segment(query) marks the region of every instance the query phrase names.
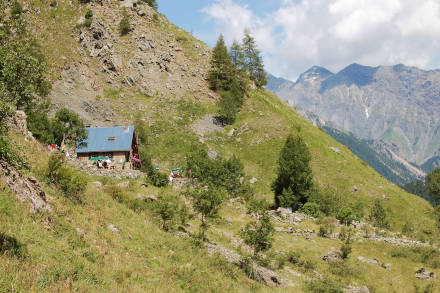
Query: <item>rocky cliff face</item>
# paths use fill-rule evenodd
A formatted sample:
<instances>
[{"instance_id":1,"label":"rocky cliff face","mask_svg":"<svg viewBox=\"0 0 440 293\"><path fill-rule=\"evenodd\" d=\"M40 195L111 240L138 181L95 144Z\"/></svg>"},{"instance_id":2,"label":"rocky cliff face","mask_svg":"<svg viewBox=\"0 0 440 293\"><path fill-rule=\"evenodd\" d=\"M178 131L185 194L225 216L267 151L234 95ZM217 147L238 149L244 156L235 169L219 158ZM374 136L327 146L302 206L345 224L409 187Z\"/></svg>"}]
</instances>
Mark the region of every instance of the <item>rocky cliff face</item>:
<instances>
[{"instance_id":1,"label":"rocky cliff face","mask_svg":"<svg viewBox=\"0 0 440 293\"><path fill-rule=\"evenodd\" d=\"M60 70L60 77L54 82L51 97L56 109L65 106L77 112L89 125L114 125L133 121L132 113L145 106L145 99L152 96L164 96L178 98L185 96L191 96L197 99L214 99L214 94L209 89L205 79L208 68L211 49L200 41L194 38L190 34L168 22L166 18L155 11L145 3L128 0L115 2L106 0L85 5L80 9L89 9L94 13L90 27L83 25L85 17L78 13L76 26L71 25L71 36L78 47L73 49L75 58L66 62ZM126 36L120 36L118 28L124 8L130 16L131 31Z\"/></svg>"},{"instance_id":2,"label":"rocky cliff face","mask_svg":"<svg viewBox=\"0 0 440 293\"><path fill-rule=\"evenodd\" d=\"M311 112L322 120L365 139L385 142L394 153L405 160L421 165L439 153L440 144L440 70L425 71L414 67L408 67L403 65L371 67L353 64L335 74L321 67L314 67L302 74L295 83L287 81L282 83L278 80L271 78L267 87L295 107L299 106L305 110Z\"/></svg>"}]
</instances>

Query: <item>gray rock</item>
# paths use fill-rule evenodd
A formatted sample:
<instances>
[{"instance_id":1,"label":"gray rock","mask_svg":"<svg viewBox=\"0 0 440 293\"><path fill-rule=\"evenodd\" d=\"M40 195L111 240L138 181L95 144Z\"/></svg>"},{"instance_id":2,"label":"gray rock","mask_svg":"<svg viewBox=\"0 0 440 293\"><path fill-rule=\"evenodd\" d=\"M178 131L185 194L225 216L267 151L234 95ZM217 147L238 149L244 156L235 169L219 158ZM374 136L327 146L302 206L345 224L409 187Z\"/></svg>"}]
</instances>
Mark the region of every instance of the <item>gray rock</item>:
<instances>
[{"instance_id":1,"label":"gray rock","mask_svg":"<svg viewBox=\"0 0 440 293\"><path fill-rule=\"evenodd\" d=\"M157 201L157 198L153 195L148 195L146 198L151 201Z\"/></svg>"},{"instance_id":2,"label":"gray rock","mask_svg":"<svg viewBox=\"0 0 440 293\"><path fill-rule=\"evenodd\" d=\"M82 16L78 19L77 23L78 25L82 25L85 21L85 17L83 16Z\"/></svg>"},{"instance_id":3,"label":"gray rock","mask_svg":"<svg viewBox=\"0 0 440 293\"><path fill-rule=\"evenodd\" d=\"M103 184L99 181L96 181L92 183L97 187L101 187L102 185Z\"/></svg>"},{"instance_id":4,"label":"gray rock","mask_svg":"<svg viewBox=\"0 0 440 293\"><path fill-rule=\"evenodd\" d=\"M120 230L112 224L109 224L107 227L110 231L116 234L119 234L120 232Z\"/></svg>"},{"instance_id":5,"label":"gray rock","mask_svg":"<svg viewBox=\"0 0 440 293\"><path fill-rule=\"evenodd\" d=\"M379 260L375 259L371 259L360 256L359 255L357 259L362 262L365 263L376 265L381 265L381 262Z\"/></svg>"},{"instance_id":6,"label":"gray rock","mask_svg":"<svg viewBox=\"0 0 440 293\"><path fill-rule=\"evenodd\" d=\"M322 257L322 260L327 261L337 261L342 260L342 253L339 249L335 248L331 248L331 249L327 254Z\"/></svg>"},{"instance_id":7,"label":"gray rock","mask_svg":"<svg viewBox=\"0 0 440 293\"><path fill-rule=\"evenodd\" d=\"M79 237L84 238L85 237L85 233L82 229L78 228L76 228L76 231Z\"/></svg>"},{"instance_id":8,"label":"gray rock","mask_svg":"<svg viewBox=\"0 0 440 293\"><path fill-rule=\"evenodd\" d=\"M212 159L216 159L218 155L218 152L214 150L210 150L209 152L208 150L208 157Z\"/></svg>"},{"instance_id":9,"label":"gray rock","mask_svg":"<svg viewBox=\"0 0 440 293\"><path fill-rule=\"evenodd\" d=\"M417 270L415 274L416 278L423 280L429 280L437 278L436 274L433 272L427 270L423 267L421 267L421 268Z\"/></svg>"},{"instance_id":10,"label":"gray rock","mask_svg":"<svg viewBox=\"0 0 440 293\"><path fill-rule=\"evenodd\" d=\"M117 185L119 187L124 188L128 188L129 184L129 181L124 181L126 182L122 182Z\"/></svg>"},{"instance_id":11,"label":"gray rock","mask_svg":"<svg viewBox=\"0 0 440 293\"><path fill-rule=\"evenodd\" d=\"M341 150L335 147L330 147L328 148L338 154L341 154Z\"/></svg>"},{"instance_id":12,"label":"gray rock","mask_svg":"<svg viewBox=\"0 0 440 293\"><path fill-rule=\"evenodd\" d=\"M252 177L249 181L250 184L254 184L254 183L258 182L258 179L254 177Z\"/></svg>"}]
</instances>

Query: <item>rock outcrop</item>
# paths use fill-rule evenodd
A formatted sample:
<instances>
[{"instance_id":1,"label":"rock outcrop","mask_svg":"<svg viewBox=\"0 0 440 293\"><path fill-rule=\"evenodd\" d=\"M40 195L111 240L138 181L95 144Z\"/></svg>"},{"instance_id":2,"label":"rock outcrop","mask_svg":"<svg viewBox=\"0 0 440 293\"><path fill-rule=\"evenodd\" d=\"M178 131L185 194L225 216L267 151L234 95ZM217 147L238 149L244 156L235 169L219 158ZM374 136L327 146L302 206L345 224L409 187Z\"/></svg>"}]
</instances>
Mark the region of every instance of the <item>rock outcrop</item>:
<instances>
[{"instance_id":1,"label":"rock outcrop","mask_svg":"<svg viewBox=\"0 0 440 293\"><path fill-rule=\"evenodd\" d=\"M416 271L415 275L417 279L426 280L430 280L438 277L436 275L434 272L426 270L424 267L422 267Z\"/></svg>"},{"instance_id":2,"label":"rock outcrop","mask_svg":"<svg viewBox=\"0 0 440 293\"><path fill-rule=\"evenodd\" d=\"M48 212L52 212L52 209L47 200L45 192L42 189L40 185L38 180L34 177L27 177L23 175L17 170L12 167L5 161L0 161L0 174L2 178L19 200L23 202L28 202L31 213Z\"/></svg>"}]
</instances>

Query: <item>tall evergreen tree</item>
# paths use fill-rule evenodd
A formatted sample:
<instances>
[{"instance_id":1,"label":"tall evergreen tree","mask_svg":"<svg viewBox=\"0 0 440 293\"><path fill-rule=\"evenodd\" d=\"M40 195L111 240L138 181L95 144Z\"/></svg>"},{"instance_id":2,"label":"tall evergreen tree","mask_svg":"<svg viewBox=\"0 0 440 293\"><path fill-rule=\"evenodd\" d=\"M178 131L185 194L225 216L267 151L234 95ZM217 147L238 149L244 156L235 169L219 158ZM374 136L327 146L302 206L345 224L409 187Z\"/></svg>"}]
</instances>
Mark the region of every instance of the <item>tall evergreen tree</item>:
<instances>
[{"instance_id":1,"label":"tall evergreen tree","mask_svg":"<svg viewBox=\"0 0 440 293\"><path fill-rule=\"evenodd\" d=\"M242 48L240 44L235 40L234 41L230 48L230 54L231 60L235 67L240 70L241 69L243 68L244 60L244 56Z\"/></svg>"},{"instance_id":2,"label":"tall evergreen tree","mask_svg":"<svg viewBox=\"0 0 440 293\"><path fill-rule=\"evenodd\" d=\"M307 192L313 187L313 176L310 164L311 157L307 146L303 140L299 135L289 135L282 150L281 150L278 162L278 168L277 177L272 185L272 189L275 195L275 202L277 206L291 207L295 210L298 208L300 203L303 204L307 201Z\"/></svg>"},{"instance_id":3,"label":"tall evergreen tree","mask_svg":"<svg viewBox=\"0 0 440 293\"><path fill-rule=\"evenodd\" d=\"M241 47L243 56L244 68L249 76L250 79L254 82L256 86L261 88L267 84L267 75L264 69L263 61L260 55L260 51L257 48L256 42L254 38L250 33L250 29L245 29L244 36Z\"/></svg>"},{"instance_id":4,"label":"tall evergreen tree","mask_svg":"<svg viewBox=\"0 0 440 293\"><path fill-rule=\"evenodd\" d=\"M209 73L209 80L211 89L216 90L229 90L230 84L233 78L233 65L231 59L229 55L222 35L220 35L212 53L211 63L211 67Z\"/></svg>"},{"instance_id":5,"label":"tall evergreen tree","mask_svg":"<svg viewBox=\"0 0 440 293\"><path fill-rule=\"evenodd\" d=\"M430 194L434 199L434 204L440 206L440 167L438 167L428 175L427 180L427 182L428 190Z\"/></svg>"}]
</instances>

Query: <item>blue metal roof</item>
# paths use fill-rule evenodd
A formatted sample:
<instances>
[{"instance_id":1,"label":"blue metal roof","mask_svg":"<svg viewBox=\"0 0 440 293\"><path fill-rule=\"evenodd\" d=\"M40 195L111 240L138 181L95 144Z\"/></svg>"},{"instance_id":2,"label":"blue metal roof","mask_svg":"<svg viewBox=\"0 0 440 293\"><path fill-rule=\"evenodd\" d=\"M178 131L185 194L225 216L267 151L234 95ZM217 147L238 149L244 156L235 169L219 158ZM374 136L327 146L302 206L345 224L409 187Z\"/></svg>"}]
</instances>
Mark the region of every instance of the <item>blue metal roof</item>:
<instances>
[{"instance_id":1,"label":"blue metal roof","mask_svg":"<svg viewBox=\"0 0 440 293\"><path fill-rule=\"evenodd\" d=\"M87 140L83 141L86 143L85 146L77 146L76 153L102 152L121 151L129 151L132 146L132 142L134 131L134 126L129 126L127 130L125 126L118 126L116 127L109 127L87 128L86 129L88 136Z\"/></svg>"}]
</instances>

